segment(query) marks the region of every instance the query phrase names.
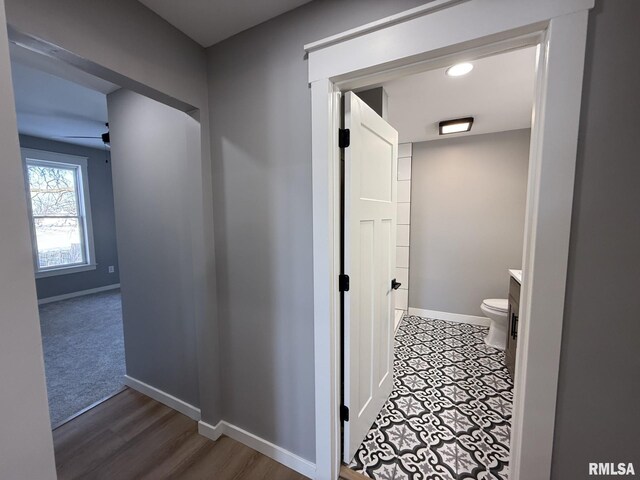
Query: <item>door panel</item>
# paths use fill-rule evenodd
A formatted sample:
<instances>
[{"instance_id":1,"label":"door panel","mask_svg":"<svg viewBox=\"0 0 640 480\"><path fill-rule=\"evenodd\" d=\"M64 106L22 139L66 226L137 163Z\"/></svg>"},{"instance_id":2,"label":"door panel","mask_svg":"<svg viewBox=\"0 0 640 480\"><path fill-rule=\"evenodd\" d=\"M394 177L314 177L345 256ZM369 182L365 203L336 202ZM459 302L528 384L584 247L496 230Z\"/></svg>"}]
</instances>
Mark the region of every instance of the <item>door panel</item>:
<instances>
[{"instance_id":1,"label":"door panel","mask_svg":"<svg viewBox=\"0 0 640 480\"><path fill-rule=\"evenodd\" d=\"M353 93L345 93L345 128L350 129L350 145L344 152L345 167L344 172L344 273L350 276L350 290L344 294L344 403L349 409L349 420L343 423L344 440L343 455L345 463L351 460L392 390L393 382L393 319L394 304L391 286L396 261L396 214L397 132Z\"/></svg>"},{"instance_id":2,"label":"door panel","mask_svg":"<svg viewBox=\"0 0 640 480\"><path fill-rule=\"evenodd\" d=\"M387 368L393 361L393 345L394 327L389 330L380 330L377 340L378 344L378 356L377 354L378 368L377 387L380 388L389 376L393 376L392 371ZM381 279L380 291L386 291L388 288L390 293L380 297L380 311L383 319L390 319L389 322L382 325L393 327L394 321L394 308L392 300L395 297L390 289L390 280L385 283L385 279L393 279L394 277L391 263L391 255L386 255L380 265L380 281ZM392 223L390 219L381 220L380 230L380 252L391 252L391 248L395 251L395 242L392 247ZM389 343L389 336L392 338Z\"/></svg>"},{"instance_id":3,"label":"door panel","mask_svg":"<svg viewBox=\"0 0 640 480\"><path fill-rule=\"evenodd\" d=\"M392 181L389 181L393 171L394 159L391 157L392 153L392 146L385 140L365 126L363 126L361 139L362 157L366 159L366 166L361 170L360 181L360 199L377 200L387 202L392 201Z\"/></svg>"}]
</instances>

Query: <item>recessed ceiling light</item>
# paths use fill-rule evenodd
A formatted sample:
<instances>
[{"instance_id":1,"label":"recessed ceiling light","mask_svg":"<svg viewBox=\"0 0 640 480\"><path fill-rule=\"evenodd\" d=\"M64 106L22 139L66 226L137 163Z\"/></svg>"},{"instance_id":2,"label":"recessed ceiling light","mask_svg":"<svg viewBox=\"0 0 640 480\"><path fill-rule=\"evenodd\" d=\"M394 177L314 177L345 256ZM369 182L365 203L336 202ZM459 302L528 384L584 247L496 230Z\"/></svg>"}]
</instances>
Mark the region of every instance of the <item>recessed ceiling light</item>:
<instances>
[{"instance_id":1,"label":"recessed ceiling light","mask_svg":"<svg viewBox=\"0 0 640 480\"><path fill-rule=\"evenodd\" d=\"M445 72L447 76L454 77L462 76L467 74L473 69L473 65L470 63L459 63L448 68Z\"/></svg>"},{"instance_id":2,"label":"recessed ceiling light","mask_svg":"<svg viewBox=\"0 0 640 480\"><path fill-rule=\"evenodd\" d=\"M466 118L452 119L454 120L441 121L439 124L439 134L443 135L466 132L470 131L474 121L474 117L464 117Z\"/></svg>"}]
</instances>

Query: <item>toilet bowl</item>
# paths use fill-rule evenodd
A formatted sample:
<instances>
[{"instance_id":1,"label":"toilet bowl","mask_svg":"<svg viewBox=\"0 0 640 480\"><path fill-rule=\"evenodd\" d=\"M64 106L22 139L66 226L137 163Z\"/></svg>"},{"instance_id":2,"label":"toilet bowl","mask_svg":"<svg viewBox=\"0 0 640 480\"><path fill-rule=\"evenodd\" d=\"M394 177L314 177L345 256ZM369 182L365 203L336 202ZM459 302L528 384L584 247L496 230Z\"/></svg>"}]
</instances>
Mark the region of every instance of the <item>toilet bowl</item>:
<instances>
[{"instance_id":1,"label":"toilet bowl","mask_svg":"<svg viewBox=\"0 0 640 480\"><path fill-rule=\"evenodd\" d=\"M508 299L485 299L481 305L481 310L491 321L488 334L485 338L485 344L503 351L506 347L508 322Z\"/></svg>"}]
</instances>

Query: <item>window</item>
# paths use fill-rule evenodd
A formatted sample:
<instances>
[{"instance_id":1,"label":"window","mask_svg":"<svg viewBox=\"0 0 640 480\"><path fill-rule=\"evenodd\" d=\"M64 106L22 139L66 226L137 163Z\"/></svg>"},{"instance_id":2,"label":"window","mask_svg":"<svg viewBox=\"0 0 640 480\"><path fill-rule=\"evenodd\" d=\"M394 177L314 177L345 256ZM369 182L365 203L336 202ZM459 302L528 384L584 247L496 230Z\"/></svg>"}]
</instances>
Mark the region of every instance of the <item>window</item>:
<instances>
[{"instance_id":1,"label":"window","mask_svg":"<svg viewBox=\"0 0 640 480\"><path fill-rule=\"evenodd\" d=\"M36 277L40 277L95 269L93 239L91 224L86 158L28 149L22 149L24 162L32 236Z\"/></svg>"}]
</instances>

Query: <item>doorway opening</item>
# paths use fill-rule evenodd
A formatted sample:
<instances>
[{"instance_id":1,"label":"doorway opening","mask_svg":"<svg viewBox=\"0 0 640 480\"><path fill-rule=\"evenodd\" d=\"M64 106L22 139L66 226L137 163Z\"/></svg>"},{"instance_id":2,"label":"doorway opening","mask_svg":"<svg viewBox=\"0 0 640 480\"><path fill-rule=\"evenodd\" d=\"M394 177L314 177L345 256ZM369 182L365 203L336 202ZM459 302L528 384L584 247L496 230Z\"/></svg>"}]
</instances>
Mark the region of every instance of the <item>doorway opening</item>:
<instances>
[{"instance_id":1,"label":"doorway opening","mask_svg":"<svg viewBox=\"0 0 640 480\"><path fill-rule=\"evenodd\" d=\"M38 298L51 426L55 429L92 407L120 392L124 388L125 360L122 314L108 126L107 95L120 87L74 69L64 68L54 60L10 43L13 82L31 233L36 287Z\"/></svg>"},{"instance_id":2,"label":"doorway opening","mask_svg":"<svg viewBox=\"0 0 640 480\"><path fill-rule=\"evenodd\" d=\"M152 98L154 92L112 72L104 76L129 86L131 90L98 77L104 71L83 59L86 70L55 56L21 33L12 31L13 73L16 86L16 105L25 176L25 202L29 205L34 242L34 271L41 299L40 318L55 453L69 460L62 463L69 467L81 458L68 448L72 442L77 448L81 439L68 433L90 428L97 405L129 388L137 391L188 417L192 430L200 416L199 354L202 346L198 332L205 314L203 291L207 288L201 260L206 254L200 214L204 211L200 121L197 109L161 102ZM108 285L90 285L88 274L104 274ZM63 278L70 291L50 290L63 287ZM140 394L126 394L122 398L140 398Z\"/></svg>"},{"instance_id":3,"label":"doorway opening","mask_svg":"<svg viewBox=\"0 0 640 480\"><path fill-rule=\"evenodd\" d=\"M343 442L343 459L352 469L371 478L411 478L412 474L438 475L444 478L506 478L509 470L509 444L513 389L512 348L517 344L517 324L508 325L508 298L512 271L521 271L522 260L535 73L536 47L528 47L468 61L473 69L463 77L449 77L447 66L398 78L355 93L398 133L395 258L393 274L398 289L386 289L394 297L395 311L385 317L395 333L394 386L355 451ZM453 119L474 118L470 131L441 135L438 124ZM358 354L363 359L361 345L356 352L342 351L348 366L350 355ZM369 154L361 160L370 167L375 158ZM360 317L350 316L350 322L365 322L360 311ZM350 411L358 410L357 399L351 399L357 405L347 405ZM520 283L511 286L517 297ZM361 283L365 279L354 278L351 283Z\"/></svg>"},{"instance_id":4,"label":"doorway opening","mask_svg":"<svg viewBox=\"0 0 640 480\"><path fill-rule=\"evenodd\" d=\"M558 372L573 186L587 17L592 2L584 1L565 9L554 3L532 4L525 10L506 1L481 10L472 2L435 2L394 17L305 46L309 55L312 108L314 227L314 298L316 374L316 459L319 477L335 479L339 475L341 455L340 350L339 253L339 157L338 139L340 94L417 71L436 68L528 46L538 46L535 94L525 220L522 290L519 302L519 330L510 445L510 475L521 478L550 471ZM473 17L473 28L464 20ZM535 411L524 406L537 404Z\"/></svg>"}]
</instances>

